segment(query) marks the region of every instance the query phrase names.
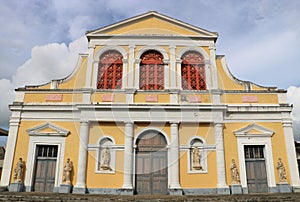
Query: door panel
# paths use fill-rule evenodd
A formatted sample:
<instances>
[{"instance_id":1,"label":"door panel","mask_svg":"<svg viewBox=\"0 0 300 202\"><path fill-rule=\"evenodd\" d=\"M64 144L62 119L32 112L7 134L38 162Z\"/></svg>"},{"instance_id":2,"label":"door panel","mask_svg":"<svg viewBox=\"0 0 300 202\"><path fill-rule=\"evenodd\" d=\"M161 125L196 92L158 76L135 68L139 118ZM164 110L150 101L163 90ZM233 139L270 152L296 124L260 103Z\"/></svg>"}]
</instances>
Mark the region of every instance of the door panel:
<instances>
[{"instance_id":1,"label":"door panel","mask_svg":"<svg viewBox=\"0 0 300 202\"><path fill-rule=\"evenodd\" d=\"M251 193L259 193L268 192L268 186L266 168L263 152L264 147L262 146L245 146L245 158L246 168L247 180L248 192Z\"/></svg>"},{"instance_id":2,"label":"door panel","mask_svg":"<svg viewBox=\"0 0 300 202\"><path fill-rule=\"evenodd\" d=\"M34 186L33 184L34 190L34 191L39 192L53 192L53 190L55 182L57 151L58 146L48 145L44 145L42 146L37 146L37 155L35 165Z\"/></svg>"},{"instance_id":3,"label":"door panel","mask_svg":"<svg viewBox=\"0 0 300 202\"><path fill-rule=\"evenodd\" d=\"M136 156L136 194L167 194L168 192L167 183L168 185L167 160L167 155L166 142L164 138L161 134L157 133L147 133L138 140Z\"/></svg>"}]
</instances>

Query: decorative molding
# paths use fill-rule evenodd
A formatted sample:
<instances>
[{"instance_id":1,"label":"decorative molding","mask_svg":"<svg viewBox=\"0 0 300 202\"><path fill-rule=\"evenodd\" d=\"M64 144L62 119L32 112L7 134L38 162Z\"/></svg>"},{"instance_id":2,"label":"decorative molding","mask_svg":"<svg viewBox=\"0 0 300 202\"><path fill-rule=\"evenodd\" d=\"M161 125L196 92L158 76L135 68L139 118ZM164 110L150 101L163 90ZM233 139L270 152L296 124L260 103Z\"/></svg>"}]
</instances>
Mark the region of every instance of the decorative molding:
<instances>
[{"instance_id":1,"label":"decorative molding","mask_svg":"<svg viewBox=\"0 0 300 202\"><path fill-rule=\"evenodd\" d=\"M58 136L67 137L70 132L70 131L60 127L52 123L49 123L49 122L26 130L29 134L31 136ZM47 129L51 129L53 131L43 131Z\"/></svg>"},{"instance_id":2,"label":"decorative molding","mask_svg":"<svg viewBox=\"0 0 300 202\"><path fill-rule=\"evenodd\" d=\"M254 123L255 124L251 124L238 130L234 131L235 136L239 137L239 136L243 137L244 136L261 137L272 137L274 133L275 132L269 129Z\"/></svg>"}]
</instances>

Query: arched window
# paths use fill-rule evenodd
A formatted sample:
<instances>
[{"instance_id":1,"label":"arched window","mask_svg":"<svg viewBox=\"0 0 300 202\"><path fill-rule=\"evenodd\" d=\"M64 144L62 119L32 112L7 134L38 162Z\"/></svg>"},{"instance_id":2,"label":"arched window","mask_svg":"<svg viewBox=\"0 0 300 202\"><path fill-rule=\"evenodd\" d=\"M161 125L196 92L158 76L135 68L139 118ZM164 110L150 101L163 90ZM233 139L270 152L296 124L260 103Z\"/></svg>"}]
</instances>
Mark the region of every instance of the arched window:
<instances>
[{"instance_id":1,"label":"arched window","mask_svg":"<svg viewBox=\"0 0 300 202\"><path fill-rule=\"evenodd\" d=\"M100 57L98 68L98 77L97 88L100 89L120 89L122 85L122 78L123 64L122 60L123 58L121 54L117 51L113 50L109 50L109 51L104 52Z\"/></svg>"},{"instance_id":2,"label":"arched window","mask_svg":"<svg viewBox=\"0 0 300 202\"><path fill-rule=\"evenodd\" d=\"M205 67L203 55L195 51L189 51L183 55L181 59L182 59L181 69L182 85L182 89L185 90L206 90L205 68Z\"/></svg>"},{"instance_id":3,"label":"arched window","mask_svg":"<svg viewBox=\"0 0 300 202\"><path fill-rule=\"evenodd\" d=\"M141 58L139 78L139 88L142 90L163 90L164 88L164 72L163 55L157 51L153 50L149 50L142 54Z\"/></svg>"}]
</instances>

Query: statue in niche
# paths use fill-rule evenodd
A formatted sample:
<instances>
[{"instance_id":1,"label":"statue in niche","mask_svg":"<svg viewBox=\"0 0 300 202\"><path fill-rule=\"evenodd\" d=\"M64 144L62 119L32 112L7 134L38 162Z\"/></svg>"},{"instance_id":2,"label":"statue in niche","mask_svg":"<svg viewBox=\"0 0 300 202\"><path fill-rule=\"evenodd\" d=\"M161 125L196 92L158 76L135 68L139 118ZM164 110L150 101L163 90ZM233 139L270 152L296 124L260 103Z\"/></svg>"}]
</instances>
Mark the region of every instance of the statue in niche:
<instances>
[{"instance_id":1,"label":"statue in niche","mask_svg":"<svg viewBox=\"0 0 300 202\"><path fill-rule=\"evenodd\" d=\"M277 167L277 169L279 177L279 182L286 182L287 180L287 178L285 168L281 160L281 158L278 158Z\"/></svg>"},{"instance_id":2,"label":"statue in niche","mask_svg":"<svg viewBox=\"0 0 300 202\"><path fill-rule=\"evenodd\" d=\"M194 147L192 150L192 158L193 156L192 160L193 166L191 167L195 170L202 170L201 161L201 155L198 147Z\"/></svg>"},{"instance_id":3,"label":"statue in niche","mask_svg":"<svg viewBox=\"0 0 300 202\"><path fill-rule=\"evenodd\" d=\"M21 157L20 159L19 157L19 161L18 161L14 170L14 176L15 182L20 183L22 183L24 171L24 164Z\"/></svg>"},{"instance_id":4,"label":"statue in niche","mask_svg":"<svg viewBox=\"0 0 300 202\"><path fill-rule=\"evenodd\" d=\"M70 186L71 182L71 173L73 169L73 167L72 163L68 157L67 161L64 166L63 173L63 183L65 184L69 184Z\"/></svg>"},{"instance_id":5,"label":"statue in niche","mask_svg":"<svg viewBox=\"0 0 300 202\"><path fill-rule=\"evenodd\" d=\"M238 169L234 159L232 159L231 166L231 174L232 184L240 184L240 179Z\"/></svg>"},{"instance_id":6,"label":"statue in niche","mask_svg":"<svg viewBox=\"0 0 300 202\"><path fill-rule=\"evenodd\" d=\"M110 165L111 156L110 155L110 151L108 147L106 147L102 149L101 152L101 160L100 169L103 170L111 170Z\"/></svg>"}]
</instances>

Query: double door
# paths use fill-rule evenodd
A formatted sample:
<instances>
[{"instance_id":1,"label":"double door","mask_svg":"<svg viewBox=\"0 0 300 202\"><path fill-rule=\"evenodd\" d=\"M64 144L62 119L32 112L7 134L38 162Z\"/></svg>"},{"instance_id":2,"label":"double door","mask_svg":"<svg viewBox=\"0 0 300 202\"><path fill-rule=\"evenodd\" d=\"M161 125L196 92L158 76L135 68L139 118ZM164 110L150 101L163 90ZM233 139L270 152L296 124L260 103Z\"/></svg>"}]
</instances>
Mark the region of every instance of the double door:
<instances>
[{"instance_id":1,"label":"double door","mask_svg":"<svg viewBox=\"0 0 300 202\"><path fill-rule=\"evenodd\" d=\"M34 191L39 192L53 192L55 181L56 166L57 158L57 154L58 146L56 145L38 145L36 149L35 171L34 176L34 186L33 184Z\"/></svg>"}]
</instances>

